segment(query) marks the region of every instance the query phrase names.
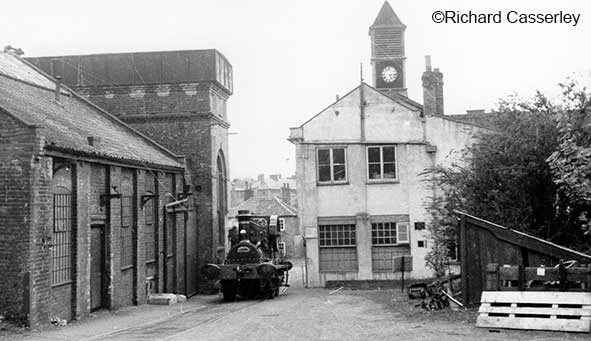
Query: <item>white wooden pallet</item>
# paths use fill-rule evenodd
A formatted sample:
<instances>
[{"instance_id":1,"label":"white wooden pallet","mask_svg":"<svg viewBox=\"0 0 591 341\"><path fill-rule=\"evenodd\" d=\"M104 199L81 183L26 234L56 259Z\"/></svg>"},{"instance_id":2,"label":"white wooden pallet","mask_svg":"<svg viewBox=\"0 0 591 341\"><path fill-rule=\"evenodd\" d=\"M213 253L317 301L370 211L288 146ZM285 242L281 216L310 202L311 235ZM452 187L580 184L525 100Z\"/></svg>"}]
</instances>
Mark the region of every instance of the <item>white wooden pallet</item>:
<instances>
[{"instance_id":1,"label":"white wooden pallet","mask_svg":"<svg viewBox=\"0 0 591 341\"><path fill-rule=\"evenodd\" d=\"M591 292L552 292L530 291L483 291L481 298L481 304L476 324L476 327L541 330L584 332L591 333Z\"/></svg>"}]
</instances>

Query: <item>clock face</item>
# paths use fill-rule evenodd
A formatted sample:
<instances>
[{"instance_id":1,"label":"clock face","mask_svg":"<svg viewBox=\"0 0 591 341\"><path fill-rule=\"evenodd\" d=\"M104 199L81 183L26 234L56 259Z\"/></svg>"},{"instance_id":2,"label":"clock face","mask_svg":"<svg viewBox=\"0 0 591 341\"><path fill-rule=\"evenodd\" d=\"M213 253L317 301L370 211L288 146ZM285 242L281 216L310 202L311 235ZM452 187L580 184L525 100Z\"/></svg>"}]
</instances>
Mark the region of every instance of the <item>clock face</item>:
<instances>
[{"instance_id":1,"label":"clock face","mask_svg":"<svg viewBox=\"0 0 591 341\"><path fill-rule=\"evenodd\" d=\"M398 75L398 73L396 69L392 66L386 66L386 67L382 69L382 71L381 76L385 83L391 83L395 81Z\"/></svg>"}]
</instances>

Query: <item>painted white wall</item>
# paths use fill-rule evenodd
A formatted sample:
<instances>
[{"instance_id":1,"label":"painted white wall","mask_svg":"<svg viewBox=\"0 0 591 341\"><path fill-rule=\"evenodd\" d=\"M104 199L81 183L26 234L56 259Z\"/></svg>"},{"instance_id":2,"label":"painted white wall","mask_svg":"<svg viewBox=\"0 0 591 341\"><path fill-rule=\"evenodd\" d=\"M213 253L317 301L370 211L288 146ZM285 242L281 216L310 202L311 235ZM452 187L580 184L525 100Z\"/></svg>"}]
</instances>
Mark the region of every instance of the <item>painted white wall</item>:
<instances>
[{"instance_id":1,"label":"painted white wall","mask_svg":"<svg viewBox=\"0 0 591 341\"><path fill-rule=\"evenodd\" d=\"M365 113L365 141L361 142L360 89L356 89L301 126L302 138L296 141L298 201L300 206L301 230L309 232L306 239L306 249L309 286L322 286L326 280L387 279L396 279L400 277L400 273L372 273L370 269L361 268L363 264L369 264L362 257L371 257L371 250L358 244L359 271L348 273L318 273L318 251L317 218L327 216L354 216L360 213L375 215L407 214L410 221L409 227L411 252L413 259L413 268L409 278L424 278L432 276L432 272L425 264L424 258L430 247L427 230L414 230L414 222L430 223L425 208L426 201L432 194L426 176L420 173L437 164L448 164L459 159L459 151L472 141L474 135L480 128L438 117L421 117L420 111L414 107L387 97L371 87L364 85ZM367 179L366 149L368 144L397 144L397 181L389 183L370 183ZM346 147L347 179L346 184L330 185L317 184L316 149L328 147ZM357 238L365 240L371 237L371 231L360 231L365 234ZM427 240L427 248L418 247L418 240ZM436 152L427 152L427 145L437 146Z\"/></svg>"}]
</instances>

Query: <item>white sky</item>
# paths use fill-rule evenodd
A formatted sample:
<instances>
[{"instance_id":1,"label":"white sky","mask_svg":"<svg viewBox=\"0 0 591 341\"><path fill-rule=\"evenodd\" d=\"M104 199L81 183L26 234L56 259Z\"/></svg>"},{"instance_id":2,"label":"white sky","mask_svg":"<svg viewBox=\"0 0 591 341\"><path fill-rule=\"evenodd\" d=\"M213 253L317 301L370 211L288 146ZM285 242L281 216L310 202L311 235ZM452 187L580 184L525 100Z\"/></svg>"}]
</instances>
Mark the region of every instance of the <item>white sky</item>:
<instances>
[{"instance_id":1,"label":"white sky","mask_svg":"<svg viewBox=\"0 0 591 341\"><path fill-rule=\"evenodd\" d=\"M0 12L0 46L10 45L21 48L30 56L216 48L228 58L234 69L234 95L229 99L228 109L231 126L230 145L230 177L255 176L259 173L282 173L287 176L295 173L295 147L287 141L289 127L298 126L334 101L336 94L344 94L359 84L359 64L363 63L366 82L371 83L369 29L384 0L260 0L126 1L122 0L80 1L49 0L45 1L12 1L2 4ZM499 99L515 93L528 98L537 90L552 96L559 94L557 84L570 75L588 81L591 77L591 1L401 1L391 0L390 4L406 26L406 79L409 97L422 103L421 75L424 69L424 55L431 54L433 66L440 68L444 75L445 113L463 113L467 109L491 109ZM434 10L454 10L480 12L491 12L516 10L525 13L555 13L560 11L581 14L578 25L562 24L434 24L430 18Z\"/></svg>"}]
</instances>

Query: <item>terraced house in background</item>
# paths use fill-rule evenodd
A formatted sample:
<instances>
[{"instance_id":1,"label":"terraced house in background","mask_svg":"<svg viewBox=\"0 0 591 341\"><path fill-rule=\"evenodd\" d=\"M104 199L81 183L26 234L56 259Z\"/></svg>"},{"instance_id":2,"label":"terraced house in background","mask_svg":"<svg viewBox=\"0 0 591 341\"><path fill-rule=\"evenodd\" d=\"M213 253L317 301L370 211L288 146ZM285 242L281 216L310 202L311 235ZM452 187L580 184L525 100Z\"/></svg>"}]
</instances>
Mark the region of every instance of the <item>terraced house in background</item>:
<instances>
[{"instance_id":1,"label":"terraced house in background","mask_svg":"<svg viewBox=\"0 0 591 341\"><path fill-rule=\"evenodd\" d=\"M0 309L6 317L20 319L33 326L47 323L54 317L67 320L88 316L92 310L145 303L148 293L161 291L188 293L194 280L189 269L187 196L184 159L135 130L12 53L0 53L0 177L2 181L0 207L2 218L0 229Z\"/></svg>"},{"instance_id":2,"label":"terraced house in background","mask_svg":"<svg viewBox=\"0 0 591 341\"><path fill-rule=\"evenodd\" d=\"M481 128L476 124L461 121L458 116L443 115L443 74L437 69L432 69L429 57L423 75L423 104L409 99L406 90L404 25L386 1L369 31L371 42L372 86L364 82L298 127L291 128L289 140L296 145L296 167L298 212L306 246L306 261L308 286L320 286L331 280L383 280L400 278L402 269L415 279L433 275L424 263L430 244L426 227L429 222L424 205L427 198L433 194L421 173L429 167L459 160L458 152L471 142L475 133Z\"/></svg>"}]
</instances>

